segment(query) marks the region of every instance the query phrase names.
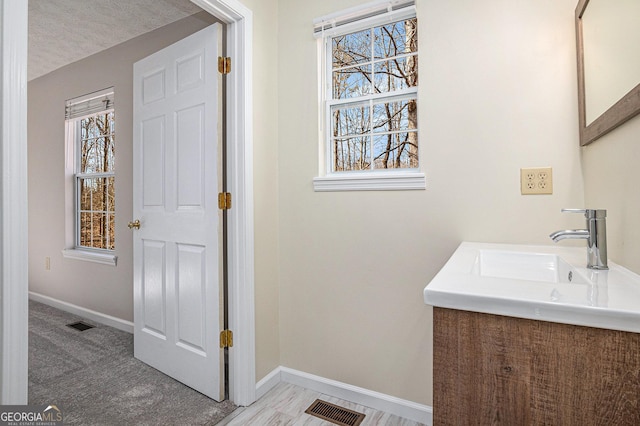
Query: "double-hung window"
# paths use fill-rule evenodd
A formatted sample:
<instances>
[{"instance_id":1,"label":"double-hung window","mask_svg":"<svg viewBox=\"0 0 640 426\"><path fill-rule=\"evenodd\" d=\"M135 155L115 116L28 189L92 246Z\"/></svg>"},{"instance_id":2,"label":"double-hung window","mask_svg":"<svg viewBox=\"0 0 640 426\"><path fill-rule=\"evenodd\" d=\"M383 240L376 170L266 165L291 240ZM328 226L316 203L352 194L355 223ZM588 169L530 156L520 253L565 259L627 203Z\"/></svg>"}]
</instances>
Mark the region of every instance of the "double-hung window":
<instances>
[{"instance_id":1,"label":"double-hung window","mask_svg":"<svg viewBox=\"0 0 640 426\"><path fill-rule=\"evenodd\" d=\"M66 109L67 143L67 160L71 173L73 197L73 249L65 251L76 254L69 256L108 263L115 263L114 251L115 247L115 136L116 132L113 89L105 89L67 102ZM113 258L113 262L105 260Z\"/></svg>"},{"instance_id":2,"label":"double-hung window","mask_svg":"<svg viewBox=\"0 0 640 426\"><path fill-rule=\"evenodd\" d=\"M320 176L314 180L315 190L425 189L424 176L420 168L418 124L418 23L413 1L388 1L379 1L315 20L315 32L319 40L321 71L321 157Z\"/></svg>"}]
</instances>

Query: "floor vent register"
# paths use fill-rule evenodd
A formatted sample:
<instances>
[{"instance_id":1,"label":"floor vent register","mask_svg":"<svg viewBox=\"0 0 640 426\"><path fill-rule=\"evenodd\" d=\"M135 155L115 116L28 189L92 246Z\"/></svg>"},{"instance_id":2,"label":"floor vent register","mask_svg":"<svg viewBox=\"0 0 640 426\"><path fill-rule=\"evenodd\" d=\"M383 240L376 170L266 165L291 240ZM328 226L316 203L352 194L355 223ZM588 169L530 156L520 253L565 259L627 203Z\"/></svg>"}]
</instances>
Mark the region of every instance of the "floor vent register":
<instances>
[{"instance_id":1,"label":"floor vent register","mask_svg":"<svg viewBox=\"0 0 640 426\"><path fill-rule=\"evenodd\" d=\"M358 426L363 421L365 414L354 411L317 399L305 412L306 413L341 426Z\"/></svg>"},{"instance_id":2,"label":"floor vent register","mask_svg":"<svg viewBox=\"0 0 640 426\"><path fill-rule=\"evenodd\" d=\"M95 326L80 321L78 322L73 323L69 324L65 324L68 326L79 331L84 331L93 328L95 328Z\"/></svg>"}]
</instances>

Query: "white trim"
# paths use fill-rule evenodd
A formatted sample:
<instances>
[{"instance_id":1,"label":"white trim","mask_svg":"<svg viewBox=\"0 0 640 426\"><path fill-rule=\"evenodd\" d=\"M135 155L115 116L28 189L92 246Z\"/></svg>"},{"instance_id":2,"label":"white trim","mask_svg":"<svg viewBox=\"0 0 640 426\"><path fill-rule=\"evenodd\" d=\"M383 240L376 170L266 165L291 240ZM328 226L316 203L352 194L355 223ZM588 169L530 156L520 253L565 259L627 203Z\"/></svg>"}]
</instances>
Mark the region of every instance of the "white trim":
<instances>
[{"instance_id":1,"label":"white trim","mask_svg":"<svg viewBox=\"0 0 640 426\"><path fill-rule=\"evenodd\" d=\"M285 367L279 366L270 373L256 385L257 393L262 396L280 382L286 382L336 398L345 400L404 418L431 426L433 422L433 411L432 407L348 384L299 371Z\"/></svg>"},{"instance_id":2,"label":"white trim","mask_svg":"<svg viewBox=\"0 0 640 426\"><path fill-rule=\"evenodd\" d=\"M281 374L281 367L277 367L268 374L256 384L256 398L257 400L261 398L278 384L282 381Z\"/></svg>"},{"instance_id":3,"label":"white trim","mask_svg":"<svg viewBox=\"0 0 640 426\"><path fill-rule=\"evenodd\" d=\"M408 172L400 173L388 172L383 174L379 173L373 173L361 172L357 174L346 174L334 173L330 175L313 178L314 191L319 192L342 191L394 190L422 190L426 189L426 179L424 173L416 172Z\"/></svg>"},{"instance_id":4,"label":"white trim","mask_svg":"<svg viewBox=\"0 0 640 426\"><path fill-rule=\"evenodd\" d=\"M114 109L114 87L101 90L80 96L66 101L65 110L65 120L78 120L85 117L108 111Z\"/></svg>"},{"instance_id":5,"label":"white trim","mask_svg":"<svg viewBox=\"0 0 640 426\"><path fill-rule=\"evenodd\" d=\"M373 161L370 170L342 172L333 171L333 160L332 148L335 138L331 136L332 109L367 104L372 109L372 104L399 100L418 99L418 86L392 92L366 95L345 99L333 99L331 73L335 71L331 66L332 37L367 28L371 28L389 22L395 22L416 17L417 13L414 0L379 0L354 7L314 20L316 35L319 39L317 43L318 54L319 138L319 175L313 180L314 192L343 191L398 190L426 190L426 179L420 168L387 170L373 167ZM404 54L397 57L418 56L419 52ZM374 136L372 124L371 129L364 135Z\"/></svg>"},{"instance_id":6,"label":"white trim","mask_svg":"<svg viewBox=\"0 0 640 426\"><path fill-rule=\"evenodd\" d=\"M364 95L353 98L339 99L328 99L329 106L343 108L348 107L352 108L358 106L365 106L374 103L379 104L385 102L393 102L417 99L418 89L417 85L405 89L388 92ZM395 58L406 58L412 56L417 56L417 54L402 54L404 55L399 55ZM415 130L413 129L406 129L404 130L394 132L405 132ZM384 134L384 132L379 133L375 131L375 134Z\"/></svg>"},{"instance_id":7,"label":"white trim","mask_svg":"<svg viewBox=\"0 0 640 426\"><path fill-rule=\"evenodd\" d=\"M77 215L75 206L76 202L75 177L76 163L76 158L75 153L76 149L75 136L77 124L74 120L65 120L65 163L64 186L64 213L65 222L64 224L65 248L74 248L76 244L76 219Z\"/></svg>"},{"instance_id":8,"label":"white trim","mask_svg":"<svg viewBox=\"0 0 640 426\"><path fill-rule=\"evenodd\" d=\"M253 33L253 12L237 0L190 0L195 4L224 22L227 27L227 55L233 59L232 72L227 75L227 149L228 191L232 193L235 201L234 206L228 213L229 327L234 331L234 346L230 351L229 368L230 398L236 405L247 406L255 401L255 327L253 195L253 93L252 85Z\"/></svg>"},{"instance_id":9,"label":"white trim","mask_svg":"<svg viewBox=\"0 0 640 426\"><path fill-rule=\"evenodd\" d=\"M109 99L113 102L114 94L114 86L107 88L103 89L89 93L70 99L66 101L67 106L77 104L96 99L102 97Z\"/></svg>"},{"instance_id":10,"label":"white trim","mask_svg":"<svg viewBox=\"0 0 640 426\"><path fill-rule=\"evenodd\" d=\"M317 18L313 20L314 28L314 32L318 38L328 33L326 32L337 30L349 25L355 21L361 21L367 19L375 19L381 15L388 16L396 12L401 12L409 8L415 8L415 1L411 0L376 0L374 1L352 7Z\"/></svg>"},{"instance_id":11,"label":"white trim","mask_svg":"<svg viewBox=\"0 0 640 426\"><path fill-rule=\"evenodd\" d=\"M27 138L27 43L28 13L27 2L20 0L0 0L0 92L3 96L0 100L0 233L1 237L0 246L0 405L25 405L28 399L28 305L27 301L28 281Z\"/></svg>"},{"instance_id":12,"label":"white trim","mask_svg":"<svg viewBox=\"0 0 640 426\"><path fill-rule=\"evenodd\" d=\"M133 334L134 328L134 324L131 322L79 306L37 293L29 291L29 299L61 310L90 320L94 322L108 326Z\"/></svg>"},{"instance_id":13,"label":"white trim","mask_svg":"<svg viewBox=\"0 0 640 426\"><path fill-rule=\"evenodd\" d=\"M332 37L359 31L363 29L400 21L411 18L416 17L416 9L414 5L410 5L397 10L391 11L384 10L384 12L378 15L366 17L366 11L352 14L351 18L352 22L331 26L332 22L327 20L321 21L322 17L316 25L321 27L325 26L325 30L316 29L313 36L317 38Z\"/></svg>"},{"instance_id":14,"label":"white trim","mask_svg":"<svg viewBox=\"0 0 640 426\"><path fill-rule=\"evenodd\" d=\"M71 214L71 218L65 218L65 226L72 226L65 229L65 250L77 250L95 253L95 249L81 245L81 219L82 211L80 179L107 178L116 178L115 169L109 172L81 173L82 131L81 120L99 115L115 114L113 103L114 87L89 94L83 96L88 100L71 104L68 100L65 112L65 201L65 213ZM103 263L101 256L68 256L63 253L66 257ZM101 97L111 98L110 106L99 102L91 107L83 104ZM110 212L112 206L106 205L107 222L109 223L110 216L118 218L115 209ZM117 133L114 128L113 133L109 128L109 133L104 135L113 139ZM111 261L114 267L116 258L111 249ZM77 110L70 112L77 105L82 105ZM95 212L95 209L84 210ZM113 122L118 121L113 118Z\"/></svg>"},{"instance_id":15,"label":"white trim","mask_svg":"<svg viewBox=\"0 0 640 426\"><path fill-rule=\"evenodd\" d=\"M63 257L70 259L92 262L112 266L116 266L117 262L117 256L113 254L109 253L103 253L92 251L79 249L63 249L62 251Z\"/></svg>"}]
</instances>

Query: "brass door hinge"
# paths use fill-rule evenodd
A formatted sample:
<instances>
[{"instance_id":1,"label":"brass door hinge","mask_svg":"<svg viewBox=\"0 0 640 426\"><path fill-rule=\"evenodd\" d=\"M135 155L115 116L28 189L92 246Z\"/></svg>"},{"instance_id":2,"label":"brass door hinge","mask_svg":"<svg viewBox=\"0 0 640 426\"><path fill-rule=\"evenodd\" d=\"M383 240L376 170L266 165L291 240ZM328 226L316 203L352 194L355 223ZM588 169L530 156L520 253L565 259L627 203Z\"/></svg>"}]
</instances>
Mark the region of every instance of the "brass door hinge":
<instances>
[{"instance_id":1,"label":"brass door hinge","mask_svg":"<svg viewBox=\"0 0 640 426\"><path fill-rule=\"evenodd\" d=\"M231 70L231 58L229 57L218 57L218 69L219 73L224 74L229 74Z\"/></svg>"},{"instance_id":2,"label":"brass door hinge","mask_svg":"<svg viewBox=\"0 0 640 426\"><path fill-rule=\"evenodd\" d=\"M233 347L233 333L232 331L227 329L220 332L220 348L228 348Z\"/></svg>"},{"instance_id":3,"label":"brass door hinge","mask_svg":"<svg viewBox=\"0 0 640 426\"><path fill-rule=\"evenodd\" d=\"M218 194L218 201L219 209L222 210L227 210L231 208L232 199L231 194L231 193L226 192L222 192Z\"/></svg>"}]
</instances>

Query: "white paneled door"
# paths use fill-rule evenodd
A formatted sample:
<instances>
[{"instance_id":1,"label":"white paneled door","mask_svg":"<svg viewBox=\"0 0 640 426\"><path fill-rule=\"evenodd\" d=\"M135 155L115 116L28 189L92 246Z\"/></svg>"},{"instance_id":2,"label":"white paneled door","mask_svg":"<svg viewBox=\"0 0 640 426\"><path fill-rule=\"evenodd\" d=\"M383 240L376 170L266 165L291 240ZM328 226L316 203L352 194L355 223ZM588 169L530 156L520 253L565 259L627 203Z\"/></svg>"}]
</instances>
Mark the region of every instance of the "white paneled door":
<instances>
[{"instance_id":1,"label":"white paneled door","mask_svg":"<svg viewBox=\"0 0 640 426\"><path fill-rule=\"evenodd\" d=\"M134 353L135 357L211 398L220 401L223 397L221 350L219 344L221 310L220 295L220 214L217 204L219 160L218 155L219 74L217 70L218 44L220 40L220 25L214 24L134 64L134 116L133 157L134 219L139 220L139 229L133 222L134 254Z\"/></svg>"}]
</instances>

